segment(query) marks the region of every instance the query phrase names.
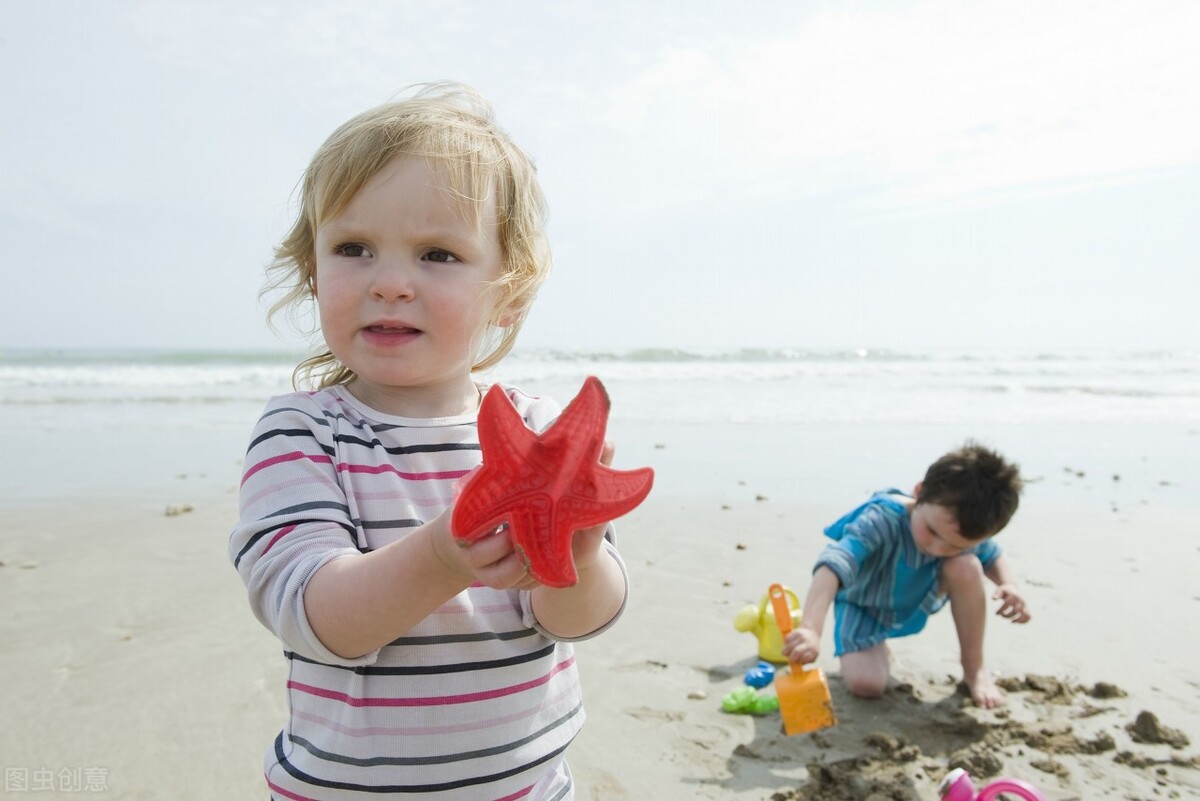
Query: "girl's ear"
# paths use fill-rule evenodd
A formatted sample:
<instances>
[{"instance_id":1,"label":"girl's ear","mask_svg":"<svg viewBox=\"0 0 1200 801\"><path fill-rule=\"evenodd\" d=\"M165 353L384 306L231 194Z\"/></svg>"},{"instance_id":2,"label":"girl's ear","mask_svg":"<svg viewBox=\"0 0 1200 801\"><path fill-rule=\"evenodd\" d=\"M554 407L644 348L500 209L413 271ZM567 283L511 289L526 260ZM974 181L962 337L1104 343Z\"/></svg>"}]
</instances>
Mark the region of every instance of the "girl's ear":
<instances>
[{"instance_id":1,"label":"girl's ear","mask_svg":"<svg viewBox=\"0 0 1200 801\"><path fill-rule=\"evenodd\" d=\"M915 486L913 492L913 498L919 501L922 488L924 482L918 482Z\"/></svg>"},{"instance_id":2,"label":"girl's ear","mask_svg":"<svg viewBox=\"0 0 1200 801\"><path fill-rule=\"evenodd\" d=\"M520 307L510 307L499 314L495 320L494 325L499 328L506 328L518 321L521 317L524 310Z\"/></svg>"}]
</instances>

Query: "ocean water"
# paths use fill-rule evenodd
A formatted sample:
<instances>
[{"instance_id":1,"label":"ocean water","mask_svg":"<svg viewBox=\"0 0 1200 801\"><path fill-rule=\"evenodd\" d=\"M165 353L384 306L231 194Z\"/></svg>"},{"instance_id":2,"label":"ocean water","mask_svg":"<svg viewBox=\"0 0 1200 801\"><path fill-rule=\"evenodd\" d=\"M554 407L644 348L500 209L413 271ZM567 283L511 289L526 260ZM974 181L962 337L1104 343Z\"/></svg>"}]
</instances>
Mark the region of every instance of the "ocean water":
<instances>
[{"instance_id":1,"label":"ocean water","mask_svg":"<svg viewBox=\"0 0 1200 801\"><path fill-rule=\"evenodd\" d=\"M1009 422L1200 421L1200 352L1053 354L906 353L862 350L836 352L762 349L715 352L648 350L621 353L536 351L516 351L485 378L511 382L535 392L568 400L588 373L600 376L615 399L614 418L647 422ZM73 417L92 425L120 427L123 422L156 414L177 423L193 418L201 425L230 418L229 411L260 407L269 395L290 390L291 372L299 357L290 354L214 352L0 350L0 409L48 422Z\"/></svg>"},{"instance_id":2,"label":"ocean water","mask_svg":"<svg viewBox=\"0 0 1200 801\"><path fill-rule=\"evenodd\" d=\"M698 426L760 432L755 449L769 449L768 432L795 426L811 431L845 431L857 426L888 427L896 432L935 424L959 431L1021 430L1031 432L1138 424L1149 430L1195 434L1200 428L1200 353L1190 351L1125 353L998 353L786 350L768 349L699 352L649 349L622 353L517 350L486 376L567 402L587 374L600 376L613 399L612 429L636 432L643 444L619 450L640 460L668 457L650 452L672 431ZM219 352L0 350L0 441L7 443L0 497L19 497L160 480L163 475L190 476L236 483L245 438L269 396L289 390L296 354ZM719 448L737 448L738 434Z\"/></svg>"}]
</instances>

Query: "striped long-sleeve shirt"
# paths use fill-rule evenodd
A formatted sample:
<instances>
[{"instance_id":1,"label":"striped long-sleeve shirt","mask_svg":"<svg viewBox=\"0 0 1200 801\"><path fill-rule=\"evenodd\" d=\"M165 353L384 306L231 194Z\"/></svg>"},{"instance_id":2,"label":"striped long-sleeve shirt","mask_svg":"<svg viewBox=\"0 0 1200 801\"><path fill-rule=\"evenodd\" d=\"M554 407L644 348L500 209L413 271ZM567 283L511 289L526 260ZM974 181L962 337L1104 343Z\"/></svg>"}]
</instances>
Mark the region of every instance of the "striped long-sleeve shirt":
<instances>
[{"instance_id":1,"label":"striped long-sleeve shirt","mask_svg":"<svg viewBox=\"0 0 1200 801\"><path fill-rule=\"evenodd\" d=\"M253 614L281 640L288 663L288 721L265 755L265 775L273 797L291 799L431 798L460 800L572 798L571 779L562 754L585 720L573 646L544 632L533 615L528 592L469 587L388 646L354 660L330 652L313 632L304 610L304 589L309 578L329 560L369 552L397 539L441 513L452 502L454 483L481 462L475 415L436 419L397 418L369 409L341 387L273 397L256 427L245 461L238 523L230 539L230 555L248 591ZM542 430L559 412L557 404L505 388L530 427Z\"/></svg>"}]
</instances>

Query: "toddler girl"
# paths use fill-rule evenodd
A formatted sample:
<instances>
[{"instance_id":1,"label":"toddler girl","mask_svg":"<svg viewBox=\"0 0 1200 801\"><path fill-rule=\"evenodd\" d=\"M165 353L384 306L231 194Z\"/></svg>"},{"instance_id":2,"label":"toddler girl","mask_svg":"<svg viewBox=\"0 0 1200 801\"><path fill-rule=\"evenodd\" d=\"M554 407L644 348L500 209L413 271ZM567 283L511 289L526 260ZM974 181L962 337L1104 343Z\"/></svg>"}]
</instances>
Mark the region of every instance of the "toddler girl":
<instances>
[{"instance_id":1,"label":"toddler girl","mask_svg":"<svg viewBox=\"0 0 1200 801\"><path fill-rule=\"evenodd\" d=\"M584 714L572 643L609 628L626 606L626 569L603 526L576 533L573 548L580 581L566 590L536 584L503 528L465 547L453 539L449 525L455 483L481 462L475 416L484 389L471 374L495 364L508 352L549 268L544 202L531 161L496 127L488 102L466 87L442 83L361 114L338 128L315 154L302 182L300 213L271 266L272 286L285 292L271 314L315 300L325 348L299 366L295 378L317 388L270 399L249 443L230 555L248 591L252 612L281 641L288 664L288 720L265 755L265 780L276 799L568 799L574 791L563 753L582 726ZM555 403L504 387L530 428L544 429L560 411Z\"/></svg>"}]
</instances>

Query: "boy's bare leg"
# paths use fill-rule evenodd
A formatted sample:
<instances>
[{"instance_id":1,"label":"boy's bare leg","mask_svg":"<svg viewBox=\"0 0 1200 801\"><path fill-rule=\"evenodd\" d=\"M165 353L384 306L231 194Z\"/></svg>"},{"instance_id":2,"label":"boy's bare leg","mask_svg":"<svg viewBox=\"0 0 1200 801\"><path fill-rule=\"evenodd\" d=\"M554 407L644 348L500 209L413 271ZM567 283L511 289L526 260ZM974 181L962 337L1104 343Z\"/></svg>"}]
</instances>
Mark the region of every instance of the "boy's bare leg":
<instances>
[{"instance_id":1,"label":"boy's bare leg","mask_svg":"<svg viewBox=\"0 0 1200 801\"><path fill-rule=\"evenodd\" d=\"M886 691L890 674L890 652L886 642L882 642L866 650L846 653L841 656L841 669L843 682L853 695L864 698L879 698Z\"/></svg>"},{"instance_id":2,"label":"boy's bare leg","mask_svg":"<svg viewBox=\"0 0 1200 801\"><path fill-rule=\"evenodd\" d=\"M1004 704L1004 695L985 666L983 649L987 610L987 601L983 570L978 558L970 553L944 560L941 569L941 587L948 595L960 647L963 679L975 704L983 708L992 708Z\"/></svg>"}]
</instances>

